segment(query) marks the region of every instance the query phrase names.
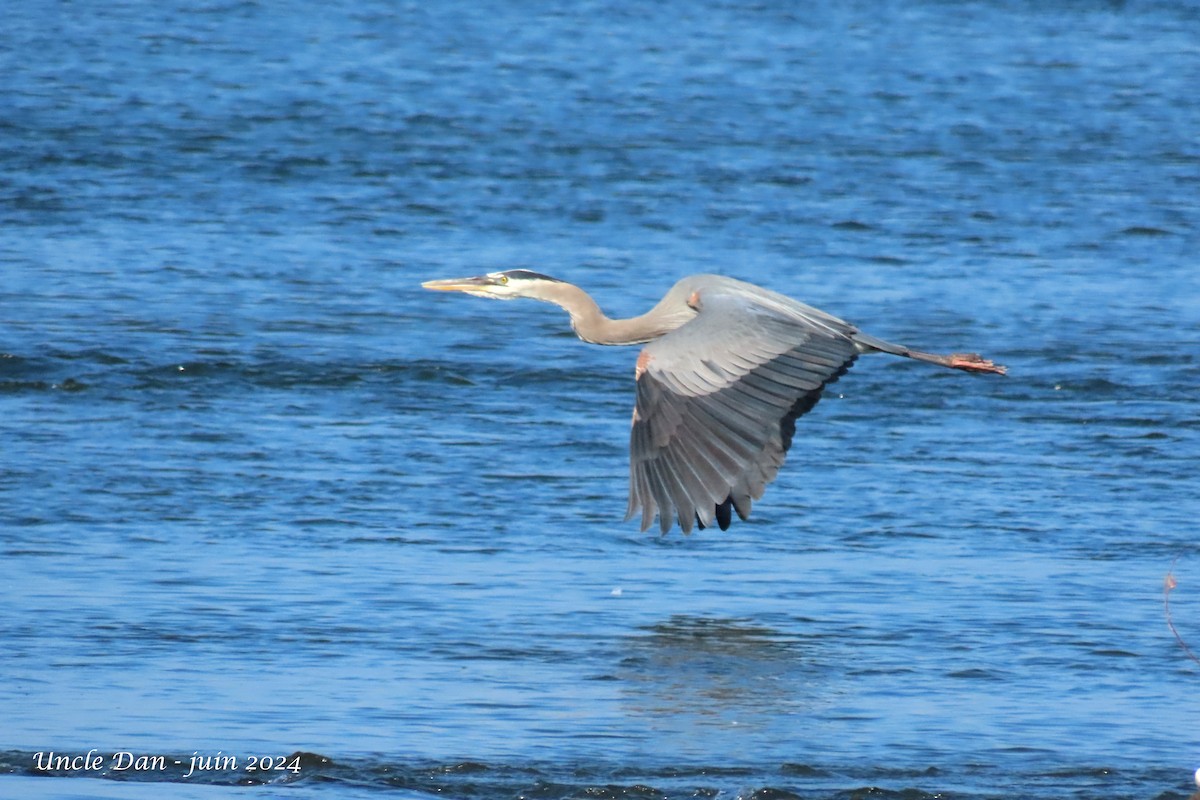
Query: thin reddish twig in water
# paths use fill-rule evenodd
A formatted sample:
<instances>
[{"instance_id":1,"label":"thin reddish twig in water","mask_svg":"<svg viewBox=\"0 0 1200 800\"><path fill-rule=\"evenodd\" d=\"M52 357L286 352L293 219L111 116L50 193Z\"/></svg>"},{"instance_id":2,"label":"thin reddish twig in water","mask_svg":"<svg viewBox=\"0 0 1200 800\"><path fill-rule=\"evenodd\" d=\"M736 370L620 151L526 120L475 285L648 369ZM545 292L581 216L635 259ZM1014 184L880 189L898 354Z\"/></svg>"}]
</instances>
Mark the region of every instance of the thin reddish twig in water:
<instances>
[{"instance_id":1,"label":"thin reddish twig in water","mask_svg":"<svg viewBox=\"0 0 1200 800\"><path fill-rule=\"evenodd\" d=\"M1169 602L1169 596L1171 591L1177 587L1177 583L1173 575L1173 569L1178 557L1172 561L1170 569L1164 579L1164 608L1167 623L1171 631L1179 643L1190 658L1198 664L1200 664L1200 660L1187 644L1177 630L1172 620Z\"/></svg>"}]
</instances>

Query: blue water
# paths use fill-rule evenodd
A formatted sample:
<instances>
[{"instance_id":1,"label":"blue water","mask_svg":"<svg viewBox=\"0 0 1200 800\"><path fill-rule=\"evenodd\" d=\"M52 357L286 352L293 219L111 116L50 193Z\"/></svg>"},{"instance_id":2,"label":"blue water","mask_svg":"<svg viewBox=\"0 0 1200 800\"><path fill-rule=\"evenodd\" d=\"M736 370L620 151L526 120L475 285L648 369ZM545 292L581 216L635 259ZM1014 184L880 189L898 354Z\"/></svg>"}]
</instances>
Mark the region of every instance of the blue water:
<instances>
[{"instance_id":1,"label":"blue water","mask_svg":"<svg viewBox=\"0 0 1200 800\"><path fill-rule=\"evenodd\" d=\"M11 4L0 33L0 609L0 797L163 797L241 796L240 783L285 783L281 797L607 797L1186 798L1199 760L1200 672L1167 626L1162 581L1173 570L1172 618L1183 640L1200 650L1200 545L1195 467L1200 457L1200 10L1186 2L730 4L725 2L425 3L92 2ZM429 294L420 281L530 267L584 285L613 316L641 313L685 273L718 272L765 284L855 322L874 335L934 351L976 350L1010 367L1009 378L976 377L882 356L864 357L799 425L788 463L746 524L663 538L624 522L634 349L581 345L557 308ZM96 748L102 767L38 770L38 759ZM297 754L300 771L249 772L249 759ZM164 758L165 769L116 770L118 753ZM236 758L186 775L192 756Z\"/></svg>"}]
</instances>

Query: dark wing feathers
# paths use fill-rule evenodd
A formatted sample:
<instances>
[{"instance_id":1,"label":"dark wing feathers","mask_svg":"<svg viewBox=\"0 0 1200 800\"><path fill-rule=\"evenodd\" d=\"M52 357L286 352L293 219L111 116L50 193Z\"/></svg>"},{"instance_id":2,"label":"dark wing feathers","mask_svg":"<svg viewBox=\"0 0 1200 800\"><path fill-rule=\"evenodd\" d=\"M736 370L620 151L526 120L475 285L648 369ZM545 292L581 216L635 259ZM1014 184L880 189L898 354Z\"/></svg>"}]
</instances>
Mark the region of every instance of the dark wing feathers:
<instances>
[{"instance_id":1,"label":"dark wing feathers","mask_svg":"<svg viewBox=\"0 0 1200 800\"><path fill-rule=\"evenodd\" d=\"M808 317L805 307L761 302L755 297L720 287L701 289L693 298L700 313L691 321L646 346L642 357L631 437L631 473L628 518L640 513L643 531L658 517L663 533L677 520L684 532L716 523L725 530L736 512L743 520L781 467L793 437L796 419L814 407L826 385L844 374L858 354L849 325L826 317Z\"/></svg>"}]
</instances>

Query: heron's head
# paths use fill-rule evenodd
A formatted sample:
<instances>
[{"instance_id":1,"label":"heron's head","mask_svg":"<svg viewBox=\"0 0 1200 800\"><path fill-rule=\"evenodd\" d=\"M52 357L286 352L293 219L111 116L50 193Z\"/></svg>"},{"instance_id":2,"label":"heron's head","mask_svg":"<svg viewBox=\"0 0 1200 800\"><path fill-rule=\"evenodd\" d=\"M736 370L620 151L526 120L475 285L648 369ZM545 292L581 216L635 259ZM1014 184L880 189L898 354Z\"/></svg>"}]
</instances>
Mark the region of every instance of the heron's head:
<instances>
[{"instance_id":1,"label":"heron's head","mask_svg":"<svg viewBox=\"0 0 1200 800\"><path fill-rule=\"evenodd\" d=\"M421 283L424 288L441 291L457 291L481 297L506 300L522 297L542 299L546 288L564 283L559 280L539 273L522 269L490 273L481 276L455 279L432 280Z\"/></svg>"}]
</instances>

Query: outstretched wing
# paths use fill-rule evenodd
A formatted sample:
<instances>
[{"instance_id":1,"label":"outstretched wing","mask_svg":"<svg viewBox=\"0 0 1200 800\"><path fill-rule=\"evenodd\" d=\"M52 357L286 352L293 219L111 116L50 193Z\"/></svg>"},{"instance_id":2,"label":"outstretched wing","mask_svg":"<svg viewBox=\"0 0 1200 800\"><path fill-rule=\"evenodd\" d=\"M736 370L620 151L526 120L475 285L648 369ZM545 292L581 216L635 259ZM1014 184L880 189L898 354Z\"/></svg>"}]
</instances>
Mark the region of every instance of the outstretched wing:
<instances>
[{"instance_id":1,"label":"outstretched wing","mask_svg":"<svg viewBox=\"0 0 1200 800\"><path fill-rule=\"evenodd\" d=\"M723 530L730 524L732 508L743 520L781 467L792 439L795 420L815 406L825 386L844 374L858 355L852 325L773 293L757 294L722 285L697 289L687 302L699 312L691 321L646 346L638 359L636 403L631 434L631 477L627 520L641 511L641 528L646 531L657 514L664 534L677 518L684 533L690 532L695 519L703 529L715 519Z\"/></svg>"}]
</instances>

